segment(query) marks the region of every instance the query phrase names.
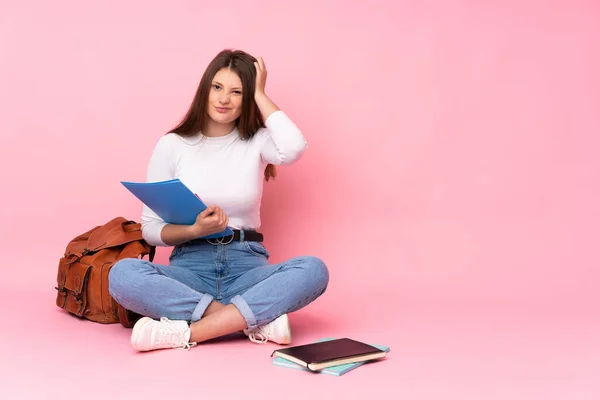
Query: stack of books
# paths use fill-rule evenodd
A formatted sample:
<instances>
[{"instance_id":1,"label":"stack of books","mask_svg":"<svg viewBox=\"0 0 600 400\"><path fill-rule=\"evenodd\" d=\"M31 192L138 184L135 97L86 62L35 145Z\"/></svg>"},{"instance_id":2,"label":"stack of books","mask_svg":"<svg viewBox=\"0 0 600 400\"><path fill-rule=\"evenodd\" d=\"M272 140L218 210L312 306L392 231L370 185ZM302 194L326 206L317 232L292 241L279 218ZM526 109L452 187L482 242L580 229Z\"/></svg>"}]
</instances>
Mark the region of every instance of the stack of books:
<instances>
[{"instance_id":1,"label":"stack of books","mask_svg":"<svg viewBox=\"0 0 600 400\"><path fill-rule=\"evenodd\" d=\"M359 367L370 361L379 360L385 357L390 350L390 347L381 345L371 345L358 341L347 338L338 339L332 338L324 338L314 343L275 350L272 354L272 364L278 366L302 370L309 372L337 376L343 375L350 371Z\"/></svg>"}]
</instances>

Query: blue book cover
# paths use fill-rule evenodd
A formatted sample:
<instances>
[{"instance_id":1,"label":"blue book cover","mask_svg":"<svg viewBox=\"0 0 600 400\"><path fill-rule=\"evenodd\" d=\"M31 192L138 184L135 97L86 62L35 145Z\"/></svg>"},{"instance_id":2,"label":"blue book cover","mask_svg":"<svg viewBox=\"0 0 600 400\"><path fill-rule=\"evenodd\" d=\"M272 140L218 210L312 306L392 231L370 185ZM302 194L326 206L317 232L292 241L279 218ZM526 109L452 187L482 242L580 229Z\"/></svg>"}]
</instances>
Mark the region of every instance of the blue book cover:
<instances>
[{"instance_id":1,"label":"blue book cover","mask_svg":"<svg viewBox=\"0 0 600 400\"><path fill-rule=\"evenodd\" d=\"M126 188L167 223L183 225L194 225L198 214L207 208L206 204L184 184L178 179L157 182L132 182L120 181ZM234 234L230 228L226 228L223 232L202 237L206 239L218 238Z\"/></svg>"},{"instance_id":2,"label":"blue book cover","mask_svg":"<svg viewBox=\"0 0 600 400\"><path fill-rule=\"evenodd\" d=\"M273 365L295 369L302 370L312 373L316 373L335 376L340 376L364 364L369 361L358 362L340 365L332 367L325 368L319 371L313 371L309 370L309 369L280 357L276 357L271 360ZM390 351L390 347L386 346L372 344L372 346L379 348L381 350L388 352ZM331 340L335 338L325 338L318 341L319 342Z\"/></svg>"}]
</instances>

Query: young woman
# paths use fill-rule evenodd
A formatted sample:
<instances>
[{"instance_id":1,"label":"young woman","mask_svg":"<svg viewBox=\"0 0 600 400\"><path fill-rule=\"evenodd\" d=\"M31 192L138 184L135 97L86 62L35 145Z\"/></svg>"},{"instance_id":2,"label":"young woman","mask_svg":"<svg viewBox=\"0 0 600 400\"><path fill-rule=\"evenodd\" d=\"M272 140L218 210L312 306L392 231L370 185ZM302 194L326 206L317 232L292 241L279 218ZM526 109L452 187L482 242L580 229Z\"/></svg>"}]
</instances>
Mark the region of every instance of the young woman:
<instances>
[{"instance_id":1,"label":"young woman","mask_svg":"<svg viewBox=\"0 0 600 400\"><path fill-rule=\"evenodd\" d=\"M167 348L189 348L200 342L242 330L253 342L287 344L291 343L291 331L287 315L311 303L325 291L329 277L327 268L321 260L312 256L297 257L275 265L268 264L269 253L262 243L260 208L264 181L275 176L275 165L291 164L300 158L307 145L302 133L286 114L277 107L265 93L267 71L261 57L257 59L242 51L223 50L213 59L203 75L191 106L180 124L158 140L150 159L147 171L147 182L161 181L178 178L210 206L197 216L194 225L169 225L147 207L143 206L142 221L143 238L150 244L160 246L174 246L167 266L138 259L124 259L114 264L109 276L109 293L124 307L145 316L136 323L132 331L131 344L137 350L144 351ZM235 234L219 239L203 239L203 237L222 232L228 226Z\"/></svg>"}]
</instances>

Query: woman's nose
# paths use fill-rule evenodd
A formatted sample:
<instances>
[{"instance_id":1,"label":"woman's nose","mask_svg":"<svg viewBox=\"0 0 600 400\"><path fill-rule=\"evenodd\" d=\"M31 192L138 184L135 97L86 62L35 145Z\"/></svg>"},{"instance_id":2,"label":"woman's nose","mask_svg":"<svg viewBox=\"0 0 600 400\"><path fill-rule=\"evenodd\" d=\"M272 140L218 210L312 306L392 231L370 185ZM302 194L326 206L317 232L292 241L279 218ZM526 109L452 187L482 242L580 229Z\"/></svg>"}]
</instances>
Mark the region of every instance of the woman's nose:
<instances>
[{"instance_id":1,"label":"woman's nose","mask_svg":"<svg viewBox=\"0 0 600 400\"><path fill-rule=\"evenodd\" d=\"M222 94L219 99L219 103L222 104L227 104L229 101L229 96L225 94Z\"/></svg>"}]
</instances>

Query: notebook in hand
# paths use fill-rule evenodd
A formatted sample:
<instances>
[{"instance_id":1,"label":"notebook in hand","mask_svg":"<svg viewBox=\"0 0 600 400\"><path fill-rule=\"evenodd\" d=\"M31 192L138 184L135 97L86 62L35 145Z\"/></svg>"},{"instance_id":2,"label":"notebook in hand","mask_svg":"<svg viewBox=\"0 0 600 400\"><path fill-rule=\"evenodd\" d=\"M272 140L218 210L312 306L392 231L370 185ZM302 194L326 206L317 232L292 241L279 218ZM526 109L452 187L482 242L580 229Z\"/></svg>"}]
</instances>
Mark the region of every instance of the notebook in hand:
<instances>
[{"instance_id":1,"label":"notebook in hand","mask_svg":"<svg viewBox=\"0 0 600 400\"><path fill-rule=\"evenodd\" d=\"M277 366L300 370L309 372L335 376L341 376L359 367L369 361L354 362L330 367L324 368L318 371L311 371L307 368L299 365L291 361L289 361L280 357L273 357L272 360L272 364ZM379 348L381 350L388 352L390 351L390 347L388 346L377 345L373 344L372 346ZM326 341L330 341L336 338L324 338L319 340L319 342Z\"/></svg>"},{"instance_id":2,"label":"notebook in hand","mask_svg":"<svg viewBox=\"0 0 600 400\"><path fill-rule=\"evenodd\" d=\"M347 338L336 339L280 349L274 351L271 356L276 356L295 363L312 371L317 371L327 368L351 363L364 362L382 358L386 356L387 352L371 345Z\"/></svg>"},{"instance_id":3,"label":"notebook in hand","mask_svg":"<svg viewBox=\"0 0 600 400\"><path fill-rule=\"evenodd\" d=\"M185 225L194 225L198 214L207 208L206 204L185 185L178 179L171 180L156 182L141 182L143 183L120 181L126 188L167 223ZM229 227L222 232L202 237L206 239L218 238L234 234Z\"/></svg>"}]
</instances>

